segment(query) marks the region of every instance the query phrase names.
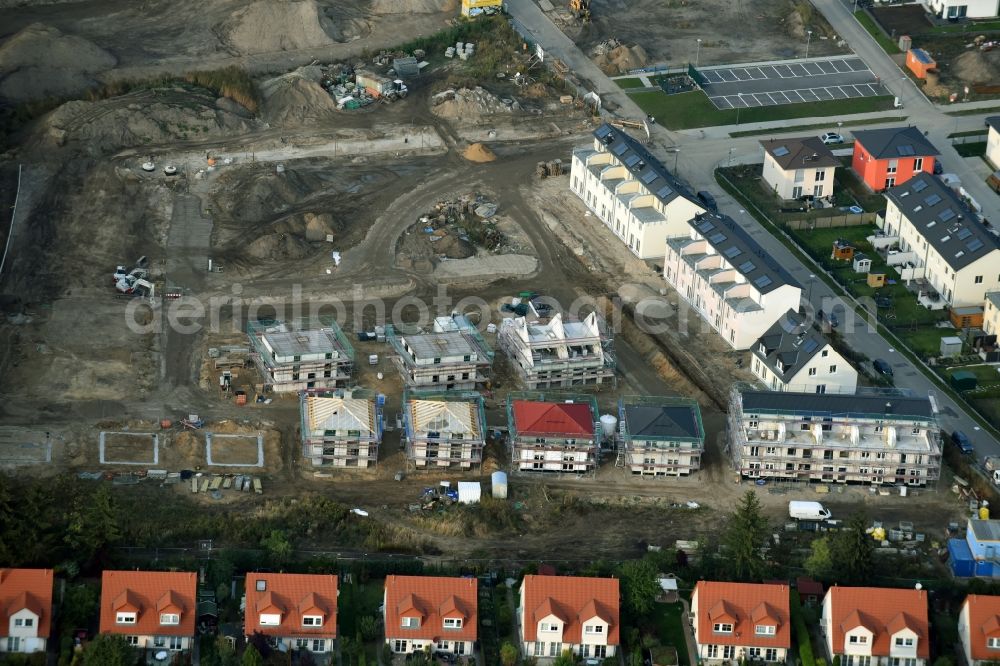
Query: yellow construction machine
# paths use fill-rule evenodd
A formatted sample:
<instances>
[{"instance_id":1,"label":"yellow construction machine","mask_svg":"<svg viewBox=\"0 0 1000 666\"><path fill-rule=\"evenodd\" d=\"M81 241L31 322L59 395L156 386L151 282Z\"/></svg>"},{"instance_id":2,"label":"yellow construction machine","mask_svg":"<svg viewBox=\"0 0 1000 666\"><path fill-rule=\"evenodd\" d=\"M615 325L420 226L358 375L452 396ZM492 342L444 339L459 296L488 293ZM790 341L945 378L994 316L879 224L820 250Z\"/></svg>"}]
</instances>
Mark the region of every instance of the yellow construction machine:
<instances>
[{"instance_id":1,"label":"yellow construction machine","mask_svg":"<svg viewBox=\"0 0 1000 666\"><path fill-rule=\"evenodd\" d=\"M569 0L569 8L573 15L584 22L589 22L591 18L590 0Z\"/></svg>"}]
</instances>

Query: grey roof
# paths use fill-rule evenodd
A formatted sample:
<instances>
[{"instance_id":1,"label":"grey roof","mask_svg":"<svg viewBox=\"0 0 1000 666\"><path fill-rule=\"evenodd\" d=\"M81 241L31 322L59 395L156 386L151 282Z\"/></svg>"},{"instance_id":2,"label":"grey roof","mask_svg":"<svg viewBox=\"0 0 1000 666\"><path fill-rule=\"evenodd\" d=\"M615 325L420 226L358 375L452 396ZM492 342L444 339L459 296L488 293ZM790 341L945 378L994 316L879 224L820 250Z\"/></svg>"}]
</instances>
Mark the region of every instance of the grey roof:
<instances>
[{"instance_id":1,"label":"grey roof","mask_svg":"<svg viewBox=\"0 0 1000 666\"><path fill-rule=\"evenodd\" d=\"M808 137L806 138L797 138L762 140L760 142L766 152L771 155L782 169L797 169L841 166L841 162L836 158L825 144L817 137Z\"/></svg>"},{"instance_id":2,"label":"grey roof","mask_svg":"<svg viewBox=\"0 0 1000 666\"><path fill-rule=\"evenodd\" d=\"M940 155L939 151L927 140L922 132L917 127L900 127L893 128L853 131L855 142L861 144L867 152L877 159L891 159Z\"/></svg>"},{"instance_id":3,"label":"grey roof","mask_svg":"<svg viewBox=\"0 0 1000 666\"><path fill-rule=\"evenodd\" d=\"M672 404L659 406L651 405L625 405L624 409L629 435L634 438L661 439L704 439L704 433L701 428L697 403L689 404Z\"/></svg>"},{"instance_id":4,"label":"grey roof","mask_svg":"<svg viewBox=\"0 0 1000 666\"><path fill-rule=\"evenodd\" d=\"M1000 309L1000 291L995 291L991 292L987 292L985 295L985 298L992 303L995 308Z\"/></svg>"},{"instance_id":5,"label":"grey roof","mask_svg":"<svg viewBox=\"0 0 1000 666\"><path fill-rule=\"evenodd\" d=\"M761 293L768 293L781 286L786 284L801 288L792 276L783 268L736 222L728 216L708 213L703 213L690 220L689 224L752 285Z\"/></svg>"},{"instance_id":6,"label":"grey roof","mask_svg":"<svg viewBox=\"0 0 1000 666\"><path fill-rule=\"evenodd\" d=\"M475 354L479 351L462 331L422 334L402 337L405 343L418 359L435 358L446 356L462 356Z\"/></svg>"},{"instance_id":7,"label":"grey roof","mask_svg":"<svg viewBox=\"0 0 1000 666\"><path fill-rule=\"evenodd\" d=\"M772 372L786 381L792 378L821 350L827 346L828 342L819 332L811 329L797 313L790 310L762 335L752 349L752 353L764 363ZM779 362L784 369L779 369ZM763 345L764 351L760 351Z\"/></svg>"},{"instance_id":8,"label":"grey roof","mask_svg":"<svg viewBox=\"0 0 1000 666\"><path fill-rule=\"evenodd\" d=\"M933 420L933 413L930 401L927 397L913 397L887 394L824 394L797 392L780 392L749 390L740 390L744 413L753 412L760 410L776 413L807 416L841 416L850 415L862 418L903 419L923 418L929 420Z\"/></svg>"},{"instance_id":9,"label":"grey roof","mask_svg":"<svg viewBox=\"0 0 1000 666\"><path fill-rule=\"evenodd\" d=\"M988 126L1000 132L1000 116L991 116L984 119Z\"/></svg>"},{"instance_id":10,"label":"grey roof","mask_svg":"<svg viewBox=\"0 0 1000 666\"><path fill-rule=\"evenodd\" d=\"M884 196L893 201L918 232L926 239L953 269L958 270L1000 248L1000 239L993 235L964 204L955 192L936 177L923 172L903 184L887 190Z\"/></svg>"},{"instance_id":11,"label":"grey roof","mask_svg":"<svg viewBox=\"0 0 1000 666\"><path fill-rule=\"evenodd\" d=\"M629 170L635 179L640 181L647 190L665 205L679 197L685 198L703 209L696 196L684 185L656 158L637 140L625 132L607 124L603 124L592 133L620 163Z\"/></svg>"},{"instance_id":12,"label":"grey roof","mask_svg":"<svg viewBox=\"0 0 1000 666\"><path fill-rule=\"evenodd\" d=\"M969 525L977 541L1000 541L1000 520L985 520L969 519Z\"/></svg>"},{"instance_id":13,"label":"grey roof","mask_svg":"<svg viewBox=\"0 0 1000 666\"><path fill-rule=\"evenodd\" d=\"M330 329L315 329L311 330L289 331L271 331L263 333L263 337L274 352L276 356L286 357L340 351L344 349L334 332Z\"/></svg>"}]
</instances>

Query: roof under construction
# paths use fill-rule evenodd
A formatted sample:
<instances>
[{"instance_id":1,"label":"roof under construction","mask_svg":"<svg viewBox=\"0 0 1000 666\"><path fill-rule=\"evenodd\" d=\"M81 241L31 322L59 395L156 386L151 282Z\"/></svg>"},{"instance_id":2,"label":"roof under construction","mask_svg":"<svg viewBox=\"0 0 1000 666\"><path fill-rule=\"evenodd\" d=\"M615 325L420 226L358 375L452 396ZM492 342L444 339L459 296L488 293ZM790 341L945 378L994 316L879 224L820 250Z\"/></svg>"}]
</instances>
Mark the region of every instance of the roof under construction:
<instances>
[{"instance_id":1,"label":"roof under construction","mask_svg":"<svg viewBox=\"0 0 1000 666\"><path fill-rule=\"evenodd\" d=\"M304 421L310 432L323 431L360 431L363 437L376 432L376 413L374 400L367 398L355 398L345 394L345 397L326 397L310 395L304 396L302 405Z\"/></svg>"},{"instance_id":2,"label":"roof under construction","mask_svg":"<svg viewBox=\"0 0 1000 666\"><path fill-rule=\"evenodd\" d=\"M482 438L482 425L479 421L478 406L474 401L457 401L412 399L408 401L407 407L412 418L412 424L414 432L433 432L455 434L464 434L474 438Z\"/></svg>"}]
</instances>

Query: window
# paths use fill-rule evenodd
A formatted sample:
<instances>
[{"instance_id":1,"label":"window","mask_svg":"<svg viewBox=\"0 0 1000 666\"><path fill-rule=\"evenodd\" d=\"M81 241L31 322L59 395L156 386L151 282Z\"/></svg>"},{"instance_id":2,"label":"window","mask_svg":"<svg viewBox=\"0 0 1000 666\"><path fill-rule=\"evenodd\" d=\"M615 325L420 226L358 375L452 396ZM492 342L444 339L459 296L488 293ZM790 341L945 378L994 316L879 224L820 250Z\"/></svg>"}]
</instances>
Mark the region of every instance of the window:
<instances>
[{"instance_id":1,"label":"window","mask_svg":"<svg viewBox=\"0 0 1000 666\"><path fill-rule=\"evenodd\" d=\"M558 657L561 653L561 643L557 642L550 642L549 645L549 657Z\"/></svg>"},{"instance_id":2,"label":"window","mask_svg":"<svg viewBox=\"0 0 1000 666\"><path fill-rule=\"evenodd\" d=\"M824 181L826 172L825 170L816 170L815 175L815 181L820 182Z\"/></svg>"},{"instance_id":3,"label":"window","mask_svg":"<svg viewBox=\"0 0 1000 666\"><path fill-rule=\"evenodd\" d=\"M312 651L318 653L325 652L326 643L325 639L314 639L312 643Z\"/></svg>"},{"instance_id":4,"label":"window","mask_svg":"<svg viewBox=\"0 0 1000 666\"><path fill-rule=\"evenodd\" d=\"M163 613L160 616L160 625L179 625L179 614Z\"/></svg>"},{"instance_id":5,"label":"window","mask_svg":"<svg viewBox=\"0 0 1000 666\"><path fill-rule=\"evenodd\" d=\"M544 642L534 642L534 648L533 653L536 657L540 656L544 656Z\"/></svg>"},{"instance_id":6,"label":"window","mask_svg":"<svg viewBox=\"0 0 1000 666\"><path fill-rule=\"evenodd\" d=\"M913 163L913 169L916 173L917 172L922 170L922 166L923 158L916 158Z\"/></svg>"},{"instance_id":7,"label":"window","mask_svg":"<svg viewBox=\"0 0 1000 666\"><path fill-rule=\"evenodd\" d=\"M821 352L821 357L827 357L829 353L829 350L825 349Z\"/></svg>"},{"instance_id":8,"label":"window","mask_svg":"<svg viewBox=\"0 0 1000 666\"><path fill-rule=\"evenodd\" d=\"M815 376L817 373L817 369L815 368L810 368L808 372L808 375L811 376Z\"/></svg>"},{"instance_id":9,"label":"window","mask_svg":"<svg viewBox=\"0 0 1000 666\"><path fill-rule=\"evenodd\" d=\"M280 614L260 614L259 619L259 624L263 626L278 626L280 623Z\"/></svg>"},{"instance_id":10,"label":"window","mask_svg":"<svg viewBox=\"0 0 1000 666\"><path fill-rule=\"evenodd\" d=\"M777 648L767 648L765 652L765 661L772 662L777 661Z\"/></svg>"},{"instance_id":11,"label":"window","mask_svg":"<svg viewBox=\"0 0 1000 666\"><path fill-rule=\"evenodd\" d=\"M914 638L905 638L897 637L895 640L895 645L899 647L912 647L914 644Z\"/></svg>"},{"instance_id":12,"label":"window","mask_svg":"<svg viewBox=\"0 0 1000 666\"><path fill-rule=\"evenodd\" d=\"M555 623L541 623L540 627L540 631L545 632L559 632L559 625Z\"/></svg>"},{"instance_id":13,"label":"window","mask_svg":"<svg viewBox=\"0 0 1000 666\"><path fill-rule=\"evenodd\" d=\"M890 160L887 167L886 174L896 174L898 165L898 160Z\"/></svg>"},{"instance_id":14,"label":"window","mask_svg":"<svg viewBox=\"0 0 1000 666\"><path fill-rule=\"evenodd\" d=\"M715 623L712 630L716 633L733 633L733 624L729 623Z\"/></svg>"},{"instance_id":15,"label":"window","mask_svg":"<svg viewBox=\"0 0 1000 666\"><path fill-rule=\"evenodd\" d=\"M126 637L126 640L129 645L134 647L138 645L138 636L132 635Z\"/></svg>"},{"instance_id":16,"label":"window","mask_svg":"<svg viewBox=\"0 0 1000 666\"><path fill-rule=\"evenodd\" d=\"M458 629L462 627L462 618L444 618L444 628L454 629Z\"/></svg>"},{"instance_id":17,"label":"window","mask_svg":"<svg viewBox=\"0 0 1000 666\"><path fill-rule=\"evenodd\" d=\"M420 618L416 617L402 617L401 620L401 628L418 628L420 625Z\"/></svg>"},{"instance_id":18,"label":"window","mask_svg":"<svg viewBox=\"0 0 1000 666\"><path fill-rule=\"evenodd\" d=\"M1000 638L989 638L987 642L987 647L991 649L1000 649Z\"/></svg>"},{"instance_id":19,"label":"window","mask_svg":"<svg viewBox=\"0 0 1000 666\"><path fill-rule=\"evenodd\" d=\"M121 612L116 614L116 624L136 624L136 613L132 612Z\"/></svg>"},{"instance_id":20,"label":"window","mask_svg":"<svg viewBox=\"0 0 1000 666\"><path fill-rule=\"evenodd\" d=\"M19 643L20 639L17 637L7 637L7 652L15 652L19 651Z\"/></svg>"},{"instance_id":21,"label":"window","mask_svg":"<svg viewBox=\"0 0 1000 666\"><path fill-rule=\"evenodd\" d=\"M983 283L983 276L979 275L980 276L975 276L974 281L975 284L979 284Z\"/></svg>"},{"instance_id":22,"label":"window","mask_svg":"<svg viewBox=\"0 0 1000 666\"><path fill-rule=\"evenodd\" d=\"M776 634L776 625L756 625L755 630L756 635L765 636L772 636Z\"/></svg>"},{"instance_id":23,"label":"window","mask_svg":"<svg viewBox=\"0 0 1000 666\"><path fill-rule=\"evenodd\" d=\"M182 649L183 643L182 637L172 636L169 640L169 646L168 646L170 650L178 650Z\"/></svg>"},{"instance_id":24,"label":"window","mask_svg":"<svg viewBox=\"0 0 1000 666\"><path fill-rule=\"evenodd\" d=\"M589 625L585 627L585 634L603 634L604 630L604 625Z\"/></svg>"},{"instance_id":25,"label":"window","mask_svg":"<svg viewBox=\"0 0 1000 666\"><path fill-rule=\"evenodd\" d=\"M867 644L868 637L864 635L853 635L849 637L849 643L854 644L860 644L862 645Z\"/></svg>"},{"instance_id":26,"label":"window","mask_svg":"<svg viewBox=\"0 0 1000 666\"><path fill-rule=\"evenodd\" d=\"M296 639L294 644L296 649L305 649L308 647L309 639Z\"/></svg>"},{"instance_id":27,"label":"window","mask_svg":"<svg viewBox=\"0 0 1000 666\"><path fill-rule=\"evenodd\" d=\"M317 627L323 625L323 620L322 616L303 616L302 621L303 626L315 626Z\"/></svg>"},{"instance_id":28,"label":"window","mask_svg":"<svg viewBox=\"0 0 1000 666\"><path fill-rule=\"evenodd\" d=\"M800 169L795 171L794 178L794 182L798 183L803 181L804 179L804 170Z\"/></svg>"},{"instance_id":29,"label":"window","mask_svg":"<svg viewBox=\"0 0 1000 666\"><path fill-rule=\"evenodd\" d=\"M833 365L829 366L829 372L832 373L836 373L837 371L837 367L836 365Z\"/></svg>"},{"instance_id":30,"label":"window","mask_svg":"<svg viewBox=\"0 0 1000 666\"><path fill-rule=\"evenodd\" d=\"M706 656L709 658L718 658L718 645L707 645L707 652Z\"/></svg>"},{"instance_id":31,"label":"window","mask_svg":"<svg viewBox=\"0 0 1000 666\"><path fill-rule=\"evenodd\" d=\"M159 647L161 648L166 646L166 636L155 636L153 642L154 647Z\"/></svg>"}]
</instances>

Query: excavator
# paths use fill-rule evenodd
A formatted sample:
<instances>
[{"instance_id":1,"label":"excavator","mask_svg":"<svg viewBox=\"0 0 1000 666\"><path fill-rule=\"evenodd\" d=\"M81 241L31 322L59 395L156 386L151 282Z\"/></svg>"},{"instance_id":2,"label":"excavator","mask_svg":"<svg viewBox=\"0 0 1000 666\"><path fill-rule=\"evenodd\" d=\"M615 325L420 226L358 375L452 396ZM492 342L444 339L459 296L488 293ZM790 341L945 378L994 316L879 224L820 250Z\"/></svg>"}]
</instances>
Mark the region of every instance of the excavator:
<instances>
[{"instance_id":1,"label":"excavator","mask_svg":"<svg viewBox=\"0 0 1000 666\"><path fill-rule=\"evenodd\" d=\"M569 8L574 17L586 23L590 22L591 18L590 0L569 0Z\"/></svg>"}]
</instances>

